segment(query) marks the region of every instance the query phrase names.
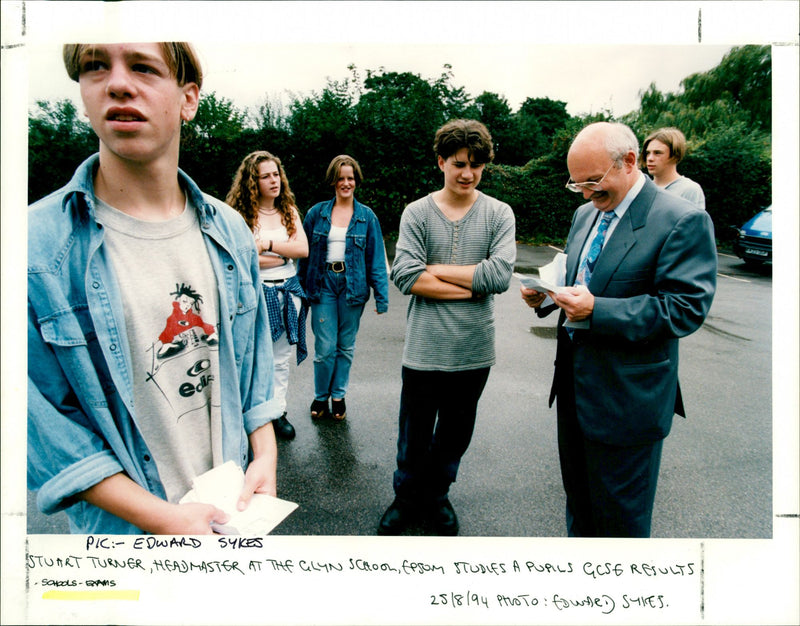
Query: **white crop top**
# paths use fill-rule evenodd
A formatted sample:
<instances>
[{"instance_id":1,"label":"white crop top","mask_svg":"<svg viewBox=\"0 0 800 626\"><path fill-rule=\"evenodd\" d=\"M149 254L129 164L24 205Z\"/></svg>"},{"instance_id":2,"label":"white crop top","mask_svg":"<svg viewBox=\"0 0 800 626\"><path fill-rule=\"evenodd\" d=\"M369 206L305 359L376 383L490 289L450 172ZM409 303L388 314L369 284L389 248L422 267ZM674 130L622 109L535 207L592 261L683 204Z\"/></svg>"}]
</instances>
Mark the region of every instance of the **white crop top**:
<instances>
[{"instance_id":1,"label":"white crop top","mask_svg":"<svg viewBox=\"0 0 800 626\"><path fill-rule=\"evenodd\" d=\"M331 225L328 241L327 256L326 261L329 263L339 262L345 260L346 238L347 227L339 227Z\"/></svg>"},{"instance_id":2,"label":"white crop top","mask_svg":"<svg viewBox=\"0 0 800 626\"><path fill-rule=\"evenodd\" d=\"M287 259L284 265L271 268L261 268L259 273L261 280L277 280L290 278L296 274L296 268L293 259ZM289 240L285 225L277 229L259 229L255 237L260 238L263 244L268 244L269 240L284 242ZM264 251L262 254L267 255L274 255L274 253Z\"/></svg>"}]
</instances>

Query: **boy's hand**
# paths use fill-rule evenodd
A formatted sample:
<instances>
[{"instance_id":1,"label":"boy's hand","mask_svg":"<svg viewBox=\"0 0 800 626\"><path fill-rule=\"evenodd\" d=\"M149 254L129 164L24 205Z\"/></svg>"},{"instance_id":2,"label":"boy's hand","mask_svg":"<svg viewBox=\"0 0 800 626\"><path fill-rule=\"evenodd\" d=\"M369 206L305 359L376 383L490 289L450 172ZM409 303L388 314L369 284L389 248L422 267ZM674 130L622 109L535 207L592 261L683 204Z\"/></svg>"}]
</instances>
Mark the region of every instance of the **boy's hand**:
<instances>
[{"instance_id":1,"label":"boy's hand","mask_svg":"<svg viewBox=\"0 0 800 626\"><path fill-rule=\"evenodd\" d=\"M160 498L149 492L122 473L118 473L104 479L80 494L83 499L92 504L128 521L135 526L148 533L173 535L212 534L211 523L216 522L222 524L229 522L229 516L222 510L212 505L200 503L174 504Z\"/></svg>"},{"instance_id":2,"label":"boy's hand","mask_svg":"<svg viewBox=\"0 0 800 626\"><path fill-rule=\"evenodd\" d=\"M230 519L228 514L213 505L200 503L172 504L172 511L159 521L156 534L175 535L195 535L214 534L210 524L214 522L221 524L227 523Z\"/></svg>"},{"instance_id":3,"label":"boy's hand","mask_svg":"<svg viewBox=\"0 0 800 626\"><path fill-rule=\"evenodd\" d=\"M271 469L272 465L272 461L267 457L261 457L253 460L249 465L245 475L245 483L237 505L238 510L241 511L246 509L254 493L261 493L276 497L277 495L277 488L275 472Z\"/></svg>"}]
</instances>

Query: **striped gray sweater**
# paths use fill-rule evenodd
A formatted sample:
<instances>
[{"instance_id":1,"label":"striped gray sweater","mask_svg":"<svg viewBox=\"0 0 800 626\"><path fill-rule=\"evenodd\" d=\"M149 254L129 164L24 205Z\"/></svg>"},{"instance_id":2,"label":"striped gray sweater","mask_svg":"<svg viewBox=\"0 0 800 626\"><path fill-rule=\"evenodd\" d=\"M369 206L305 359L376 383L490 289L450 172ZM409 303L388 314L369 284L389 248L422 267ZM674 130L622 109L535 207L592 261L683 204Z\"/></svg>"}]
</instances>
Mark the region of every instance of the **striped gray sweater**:
<instances>
[{"instance_id":1,"label":"striped gray sweater","mask_svg":"<svg viewBox=\"0 0 800 626\"><path fill-rule=\"evenodd\" d=\"M508 205L480 192L478 198L470 210L460 221L450 221L438 208L430 195L410 203L403 212L391 278L401 292L408 295L419 276L429 264L477 265L473 280L472 290L478 297L470 300L446 301L412 295L408 306L406 335L402 365L413 369L457 371L489 367L495 363L494 314L494 294L508 290L516 255L514 214Z\"/></svg>"}]
</instances>

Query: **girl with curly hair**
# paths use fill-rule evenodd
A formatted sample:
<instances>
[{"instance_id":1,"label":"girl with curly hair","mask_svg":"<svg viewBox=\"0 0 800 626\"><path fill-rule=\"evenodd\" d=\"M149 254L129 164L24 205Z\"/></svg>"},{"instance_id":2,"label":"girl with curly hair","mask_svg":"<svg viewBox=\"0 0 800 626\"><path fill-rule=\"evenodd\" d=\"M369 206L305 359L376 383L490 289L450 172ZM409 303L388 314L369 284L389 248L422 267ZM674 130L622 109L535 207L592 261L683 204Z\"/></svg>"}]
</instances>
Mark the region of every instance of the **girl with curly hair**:
<instances>
[{"instance_id":1,"label":"girl with curly hair","mask_svg":"<svg viewBox=\"0 0 800 626\"><path fill-rule=\"evenodd\" d=\"M276 435L288 440L295 437L295 429L287 419L286 405L291 347L296 345L296 357L298 366L307 356L305 337L306 318L308 307L306 295L298 280L295 259L308 257L308 242L287 176L279 158L266 151L255 151L245 157L236 172L232 186L225 201L241 214L253 233L259 254L260 276L269 314L272 336L275 373L274 392L283 409L282 416L273 422Z\"/></svg>"}]
</instances>

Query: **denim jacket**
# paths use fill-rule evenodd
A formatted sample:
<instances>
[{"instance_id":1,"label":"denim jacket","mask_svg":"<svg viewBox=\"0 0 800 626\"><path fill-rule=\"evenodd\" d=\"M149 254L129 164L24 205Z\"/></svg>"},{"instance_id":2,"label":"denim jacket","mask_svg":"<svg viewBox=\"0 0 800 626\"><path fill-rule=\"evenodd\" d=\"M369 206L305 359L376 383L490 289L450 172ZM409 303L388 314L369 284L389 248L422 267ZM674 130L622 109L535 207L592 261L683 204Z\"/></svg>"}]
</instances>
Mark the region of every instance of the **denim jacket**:
<instances>
[{"instance_id":1,"label":"denim jacket","mask_svg":"<svg viewBox=\"0 0 800 626\"><path fill-rule=\"evenodd\" d=\"M379 220L370 208L354 199L354 211L346 233L345 270L347 304L353 306L364 304L370 299L370 287L373 291L378 313L385 313L388 309L388 276L385 249ZM331 226L331 215L335 199L315 204L307 213L303 224L309 243L309 256L299 262L298 275L311 303L318 303L327 257L328 238Z\"/></svg>"},{"instance_id":2,"label":"denim jacket","mask_svg":"<svg viewBox=\"0 0 800 626\"><path fill-rule=\"evenodd\" d=\"M120 471L153 494L165 499L157 468L138 427L130 356L119 288L103 247L103 227L95 220L93 178L98 162L98 154L84 161L66 186L29 207L28 286L28 487L38 491L37 504L45 514L66 509L72 532L117 534L142 532L124 520L75 497L79 493ZM198 216L219 289L219 351L223 457L246 467L249 459L249 434L278 416L271 402L273 371L270 335L265 301L260 295L257 252L245 221L227 205L205 194L180 170L179 180Z\"/></svg>"}]
</instances>

